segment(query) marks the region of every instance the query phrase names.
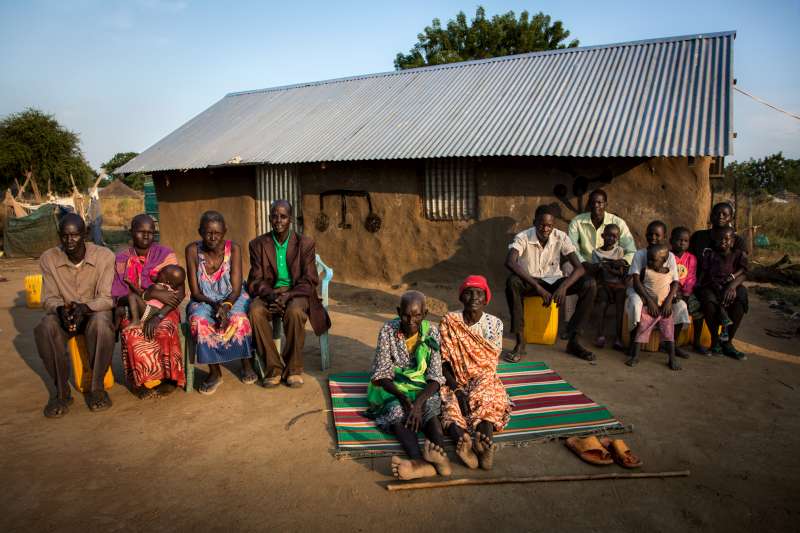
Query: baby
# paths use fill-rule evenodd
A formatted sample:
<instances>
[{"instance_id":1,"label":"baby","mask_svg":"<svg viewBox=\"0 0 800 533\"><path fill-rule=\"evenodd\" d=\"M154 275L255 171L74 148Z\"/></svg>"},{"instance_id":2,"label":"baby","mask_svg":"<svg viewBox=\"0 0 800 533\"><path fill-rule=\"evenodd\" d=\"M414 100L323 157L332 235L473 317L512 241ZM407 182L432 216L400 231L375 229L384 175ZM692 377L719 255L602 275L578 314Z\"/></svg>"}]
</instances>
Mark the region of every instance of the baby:
<instances>
[{"instance_id":1,"label":"baby","mask_svg":"<svg viewBox=\"0 0 800 533\"><path fill-rule=\"evenodd\" d=\"M599 293L604 296L602 317L598 329L595 345L601 348L605 346L606 340L604 333L605 316L611 303L615 303L615 327L616 339L613 348L623 350L621 330L624 310L625 290L624 278L629 264L624 260L625 250L618 244L620 236L620 229L618 225L612 223L605 226L602 234L603 245L592 252L592 268L598 284Z\"/></svg>"},{"instance_id":2,"label":"baby","mask_svg":"<svg viewBox=\"0 0 800 533\"><path fill-rule=\"evenodd\" d=\"M665 316L663 312L658 312L664 301L672 295L674 281L670 270L666 265L669 255L669 247L665 244L655 244L649 246L647 250L647 265L641 282L648 297L648 304L643 306L631 357L625 362L629 366L635 366L638 362L638 357L642 348L649 340L650 334L657 326L660 330L663 343L668 352L668 366L673 370L680 370L680 366L675 358L674 325L672 314Z\"/></svg>"},{"instance_id":3,"label":"baby","mask_svg":"<svg viewBox=\"0 0 800 533\"><path fill-rule=\"evenodd\" d=\"M131 327L145 322L152 316L162 308L164 304L158 300L153 298L148 298L149 287L144 293L143 297L138 295L135 291L129 289L129 304L131 315ZM186 276L184 269L177 265L167 265L159 271L156 277L155 282L151 287L156 287L167 290L171 292L175 292L184 285Z\"/></svg>"}]
</instances>

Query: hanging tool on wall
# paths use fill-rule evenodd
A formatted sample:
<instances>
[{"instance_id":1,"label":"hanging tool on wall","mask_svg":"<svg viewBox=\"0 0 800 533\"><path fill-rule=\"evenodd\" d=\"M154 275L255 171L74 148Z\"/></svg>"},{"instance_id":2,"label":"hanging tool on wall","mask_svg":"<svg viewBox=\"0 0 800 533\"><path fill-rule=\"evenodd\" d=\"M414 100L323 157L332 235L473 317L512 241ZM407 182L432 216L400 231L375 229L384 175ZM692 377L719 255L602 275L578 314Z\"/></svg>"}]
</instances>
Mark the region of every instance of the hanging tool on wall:
<instances>
[{"instance_id":1,"label":"hanging tool on wall","mask_svg":"<svg viewBox=\"0 0 800 533\"><path fill-rule=\"evenodd\" d=\"M347 210L347 206L346 201L347 197L365 197L368 205L368 213L364 223L364 226L367 231L374 233L380 229L382 222L381 218L373 212L373 208L370 195L367 191L361 190L353 190L337 189L323 192L319 194L320 204L320 211L315 220L315 226L318 231L323 232L327 230L330 224L330 220L324 211L324 197L329 196L336 195L340 196L341 208L341 218L338 227L341 229L350 229L351 225L346 222Z\"/></svg>"}]
</instances>

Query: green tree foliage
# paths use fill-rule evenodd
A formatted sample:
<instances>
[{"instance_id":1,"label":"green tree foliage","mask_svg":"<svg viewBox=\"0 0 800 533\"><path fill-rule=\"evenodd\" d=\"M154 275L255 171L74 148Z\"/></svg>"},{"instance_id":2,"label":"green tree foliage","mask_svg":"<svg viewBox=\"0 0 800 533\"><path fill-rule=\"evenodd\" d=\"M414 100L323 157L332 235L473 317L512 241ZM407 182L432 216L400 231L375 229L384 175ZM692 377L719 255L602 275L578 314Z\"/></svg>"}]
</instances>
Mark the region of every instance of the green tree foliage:
<instances>
[{"instance_id":1,"label":"green tree foliage","mask_svg":"<svg viewBox=\"0 0 800 533\"><path fill-rule=\"evenodd\" d=\"M423 33L418 34L418 41L407 54L398 53L394 62L396 70L516 54L529 52L559 49L578 46L579 40L573 40L564 44L571 32L565 30L561 21L552 21L550 16L540 12L531 17L527 11L523 11L517 19L513 11L487 19L483 6L478 6L475 16L470 25L463 11L459 12L455 20L448 21L446 29L442 27L439 19L433 19L432 25L425 28Z\"/></svg>"},{"instance_id":2,"label":"green tree foliage","mask_svg":"<svg viewBox=\"0 0 800 533\"><path fill-rule=\"evenodd\" d=\"M115 170L125 164L138 155L138 152L122 152L116 154L107 162L101 165L106 172L110 180L119 179L128 186L136 190L143 190L145 180L150 177L148 174L139 173L135 173L124 175L113 174Z\"/></svg>"},{"instance_id":3,"label":"green tree foliage","mask_svg":"<svg viewBox=\"0 0 800 533\"><path fill-rule=\"evenodd\" d=\"M10 187L16 178L22 185L26 171L31 171L42 194L46 193L49 179L53 193L69 194L73 189L69 176L72 175L77 186L82 189L88 186L96 175L84 157L79 144L79 136L60 125L53 116L28 107L25 111L9 115L0 121L0 185L4 189ZM31 191L30 185L25 191Z\"/></svg>"},{"instance_id":4,"label":"green tree foliage","mask_svg":"<svg viewBox=\"0 0 800 533\"><path fill-rule=\"evenodd\" d=\"M734 180L739 192L753 196L757 196L764 193L774 194L786 191L800 193L800 159L786 159L781 152L758 159L753 159L743 162L732 162L726 165L723 185L726 190L734 190Z\"/></svg>"}]
</instances>

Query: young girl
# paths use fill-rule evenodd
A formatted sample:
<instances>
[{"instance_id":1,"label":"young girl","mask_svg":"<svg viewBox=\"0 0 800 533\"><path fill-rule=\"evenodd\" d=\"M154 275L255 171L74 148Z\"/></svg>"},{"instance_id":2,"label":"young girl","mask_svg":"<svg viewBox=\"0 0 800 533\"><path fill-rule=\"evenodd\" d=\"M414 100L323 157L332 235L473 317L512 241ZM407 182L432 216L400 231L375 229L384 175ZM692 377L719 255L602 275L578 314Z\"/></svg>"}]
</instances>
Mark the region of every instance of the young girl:
<instances>
[{"instance_id":1,"label":"young girl","mask_svg":"<svg viewBox=\"0 0 800 533\"><path fill-rule=\"evenodd\" d=\"M652 330L658 327L661 333L663 343L668 352L668 365L673 371L682 369L675 358L674 327L673 316L662 311L660 307L665 302L674 297L677 287L670 270L666 265L669 255L669 248L662 243L648 246L647 253L647 265L642 279L636 278L637 292L644 292L647 305L643 306L631 356L625 363L629 366L635 366L638 362L639 354L642 348L648 341Z\"/></svg>"}]
</instances>

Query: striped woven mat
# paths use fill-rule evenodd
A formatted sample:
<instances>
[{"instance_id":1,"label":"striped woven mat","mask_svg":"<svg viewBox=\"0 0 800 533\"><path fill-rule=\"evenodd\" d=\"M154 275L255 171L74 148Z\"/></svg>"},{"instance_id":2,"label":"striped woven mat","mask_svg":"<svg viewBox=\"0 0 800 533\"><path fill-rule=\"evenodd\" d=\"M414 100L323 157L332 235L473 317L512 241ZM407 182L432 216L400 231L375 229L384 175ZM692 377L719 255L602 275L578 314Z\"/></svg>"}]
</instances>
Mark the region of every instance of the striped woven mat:
<instances>
[{"instance_id":1,"label":"striped woven mat","mask_svg":"<svg viewBox=\"0 0 800 533\"><path fill-rule=\"evenodd\" d=\"M511 420L504 431L496 434L494 440L499 443L517 442L550 438L558 436L600 433L617 433L625 430L624 425L604 406L596 403L564 380L543 362L531 362L514 364L502 363L498 365L498 373L514 404ZM351 372L332 375L328 378L339 450L344 452L361 451L367 452L394 451L401 449L399 443L393 436L378 429L373 421L364 415L367 405L366 392L370 374L363 372Z\"/></svg>"}]
</instances>

